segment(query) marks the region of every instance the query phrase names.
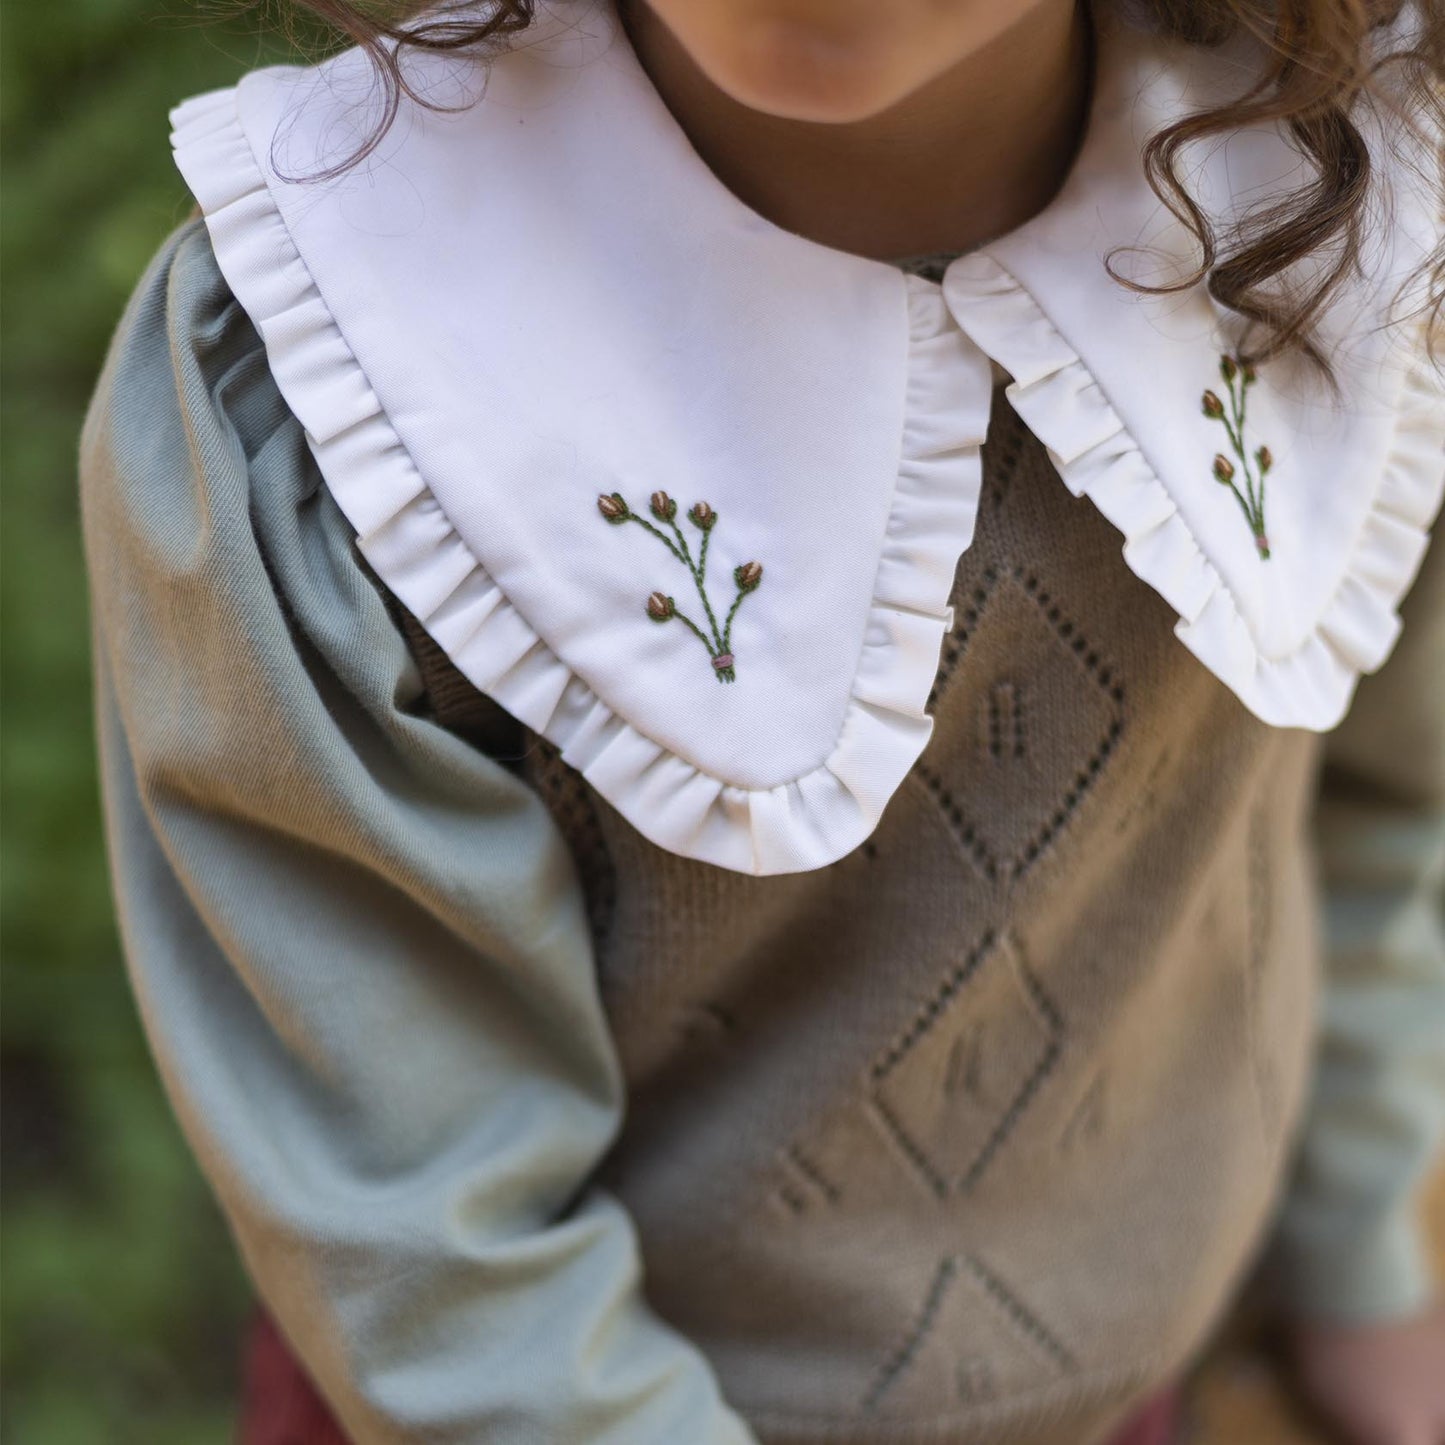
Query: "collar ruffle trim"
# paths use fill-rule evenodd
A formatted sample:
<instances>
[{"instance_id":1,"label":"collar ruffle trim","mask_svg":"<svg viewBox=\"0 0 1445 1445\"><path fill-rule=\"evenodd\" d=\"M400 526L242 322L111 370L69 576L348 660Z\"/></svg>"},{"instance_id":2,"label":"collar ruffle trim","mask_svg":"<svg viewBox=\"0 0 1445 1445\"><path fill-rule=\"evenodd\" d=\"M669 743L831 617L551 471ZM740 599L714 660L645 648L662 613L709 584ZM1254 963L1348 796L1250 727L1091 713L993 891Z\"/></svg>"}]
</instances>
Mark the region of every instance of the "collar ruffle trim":
<instances>
[{"instance_id":1,"label":"collar ruffle trim","mask_svg":"<svg viewBox=\"0 0 1445 1445\"><path fill-rule=\"evenodd\" d=\"M960 258L947 278L974 339L1012 374L1007 394L1016 412L1045 446L1070 493L1087 497L1123 535L1125 563L1180 615L1175 634L1258 718L1274 726L1329 731L1343 718L1360 675L1376 670L1391 653L1400 632L1398 605L1418 572L1445 489L1445 390L1421 348L1411 355L1401 377L1391 441L1381 466L1377 489L1342 576L1311 632L1290 649L1269 653L1258 643L1218 570L1199 546L1188 523L1093 375L1028 291L992 257L981 254Z\"/></svg>"},{"instance_id":2,"label":"collar ruffle trim","mask_svg":"<svg viewBox=\"0 0 1445 1445\"><path fill-rule=\"evenodd\" d=\"M990 357L1011 373L1010 400L1049 451L1068 489L1091 500L1124 536L1124 561L1177 611L1179 639L1266 723L1325 730L1339 722L1358 678L1386 659L1400 630L1396 609L1418 570L1445 487L1445 396L1423 356L1401 366L1391 443L1343 576L1305 640L1279 653L1262 647L1218 569L1096 377L1022 281L986 250L953 262L941 284L899 272L907 310L907 371L900 453L852 684L831 750L813 766L774 786L750 786L700 767L623 714L559 656L503 591L447 515L389 417L296 245L237 112L237 86L194 95L171 111L176 163L201 206L221 271L261 334L278 388L303 427L329 490L356 530L360 552L472 683L545 738L641 833L666 850L738 872L772 875L829 865L865 841L930 738L934 720L925 710L953 613L949 601L959 557L972 543L991 390Z\"/></svg>"},{"instance_id":3,"label":"collar ruffle trim","mask_svg":"<svg viewBox=\"0 0 1445 1445\"><path fill-rule=\"evenodd\" d=\"M279 390L303 426L327 487L354 528L361 553L472 683L543 737L645 836L669 851L737 871L759 875L810 870L834 861L864 842L931 735L934 720L924 709L953 617L949 599L958 558L973 540L990 385L979 388L976 355L951 320L937 285L908 275L908 376L899 467L851 695L832 752L814 769L772 788L749 788L722 781L669 750L619 714L564 663L504 595L447 517L394 429L290 237L237 117L233 87L192 96L171 112L176 161L204 212L219 266L258 328Z\"/></svg>"}]
</instances>

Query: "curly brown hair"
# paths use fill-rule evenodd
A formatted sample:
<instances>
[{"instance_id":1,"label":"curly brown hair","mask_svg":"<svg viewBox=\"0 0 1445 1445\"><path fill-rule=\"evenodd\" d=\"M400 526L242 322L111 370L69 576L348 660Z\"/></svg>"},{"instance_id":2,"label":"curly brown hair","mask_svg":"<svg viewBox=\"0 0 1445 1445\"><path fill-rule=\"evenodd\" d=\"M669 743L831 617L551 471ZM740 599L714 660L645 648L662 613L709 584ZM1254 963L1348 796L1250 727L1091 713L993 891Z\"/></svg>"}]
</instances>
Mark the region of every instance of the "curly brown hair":
<instances>
[{"instance_id":1,"label":"curly brown hair","mask_svg":"<svg viewBox=\"0 0 1445 1445\"><path fill-rule=\"evenodd\" d=\"M1232 102L1182 117L1149 138L1143 156L1147 177L1157 196L1194 235L1200 254L1193 274L1155 288L1114 273L1119 283L1141 291L1179 291L1205 280L1212 296L1251 324L1242 358L1257 363L1290 349L1301 351L1327 374L1330 366L1311 338L1315 323L1335 292L1359 270L1372 197L1372 162L1356 111L1361 102L1384 104L1395 122L1428 136L1445 131L1445 0L1413 0L1418 22L1407 46L1379 55L1374 32L1399 17L1403 0L1145 0L1164 33L1189 43L1214 47L1245 31L1263 41L1267 61L1251 88ZM494 55L533 23L536 0L493 0L482 16L473 0L286 0L289 16L319 23L334 40L363 48L383 88L380 121L352 154L310 179L333 178L371 153L395 120L403 95L426 108L446 109L414 91L403 70L406 50ZM1179 162L1185 146L1259 122L1280 124L1313 168L1313 179L1242 218L1222 237L1182 181ZM1438 322L1445 300L1444 246L1423 264L1424 298L1412 313ZM1325 258L1308 281L1298 280L1299 262ZM1377 78L1388 67L1399 72L1396 84L1382 88ZM1445 182L1437 167L1426 180L1445 196ZM267 0L238 0L242 9L254 9Z\"/></svg>"}]
</instances>

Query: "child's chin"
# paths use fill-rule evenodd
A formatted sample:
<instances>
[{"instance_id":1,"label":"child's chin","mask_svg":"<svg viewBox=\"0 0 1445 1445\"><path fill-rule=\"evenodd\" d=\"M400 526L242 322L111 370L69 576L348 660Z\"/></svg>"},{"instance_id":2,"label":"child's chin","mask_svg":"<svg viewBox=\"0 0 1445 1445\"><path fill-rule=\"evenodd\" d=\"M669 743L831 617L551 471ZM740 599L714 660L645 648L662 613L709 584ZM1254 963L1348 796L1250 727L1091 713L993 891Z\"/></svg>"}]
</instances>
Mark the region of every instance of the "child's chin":
<instances>
[{"instance_id":1,"label":"child's chin","mask_svg":"<svg viewBox=\"0 0 1445 1445\"><path fill-rule=\"evenodd\" d=\"M734 40L725 59L720 56L712 78L738 102L779 117L835 124L864 120L891 107L912 89L890 63L892 47L881 43L874 27L857 26L844 31L770 17L756 20Z\"/></svg>"}]
</instances>

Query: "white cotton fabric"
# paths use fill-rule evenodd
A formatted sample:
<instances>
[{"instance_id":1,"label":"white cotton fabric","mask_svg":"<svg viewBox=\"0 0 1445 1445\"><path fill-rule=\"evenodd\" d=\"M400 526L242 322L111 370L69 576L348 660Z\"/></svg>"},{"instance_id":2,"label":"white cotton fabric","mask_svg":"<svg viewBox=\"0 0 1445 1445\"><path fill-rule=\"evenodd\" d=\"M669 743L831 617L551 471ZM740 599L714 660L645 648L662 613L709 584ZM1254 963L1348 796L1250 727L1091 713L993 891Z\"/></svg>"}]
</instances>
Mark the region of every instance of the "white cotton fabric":
<instances>
[{"instance_id":1,"label":"white cotton fabric","mask_svg":"<svg viewBox=\"0 0 1445 1445\"><path fill-rule=\"evenodd\" d=\"M791 234L743 205L703 163L660 98L608 6L554 5L485 75L456 57L413 57L407 73L431 98L466 106L444 115L408 103L377 153L333 181L295 181L344 157L371 128L376 98L365 58L354 49L316 67L272 66L178 104L171 116L177 164L203 209L221 270L263 337L271 367L366 558L472 682L549 740L642 834L673 852L755 875L824 867L864 841L923 748L956 562L972 540L995 362L1013 375L1010 396L1075 493L1089 496L1124 535L1123 560L1180 612L1179 638L1265 722L1326 730L1342 717L1359 674L1383 663L1445 488L1445 400L1413 326L1376 327L1390 294L1439 233L1422 185L1400 187L1394 225L1370 251L1378 266L1335 309L1341 395L1331 400L1297 364L1270 363L1250 393L1250 433L1276 455L1267 493L1272 559L1262 564L1233 497L1210 474L1223 434L1199 407L1236 335L1202 288L1148 298L1117 285L1103 267L1113 248L1148 242L1151 266L1180 267L1193 251L1146 186L1138 146L1164 120L1241 81L1240 53L1183 50L1115 17L1101 27L1098 84L1085 146L1060 197L1024 227L950 264L941 284ZM701 602L683 566L637 524L607 524L596 497L616 491L642 516L654 489L714 508L707 590L719 617L734 597L733 568L757 560L764 580L739 606L731 634L737 681L720 684L701 641L678 622L654 623L643 606L655 589L701 620ZM1198 187L1222 216L1299 163L1277 135L1251 134L1200 155Z\"/></svg>"}]
</instances>

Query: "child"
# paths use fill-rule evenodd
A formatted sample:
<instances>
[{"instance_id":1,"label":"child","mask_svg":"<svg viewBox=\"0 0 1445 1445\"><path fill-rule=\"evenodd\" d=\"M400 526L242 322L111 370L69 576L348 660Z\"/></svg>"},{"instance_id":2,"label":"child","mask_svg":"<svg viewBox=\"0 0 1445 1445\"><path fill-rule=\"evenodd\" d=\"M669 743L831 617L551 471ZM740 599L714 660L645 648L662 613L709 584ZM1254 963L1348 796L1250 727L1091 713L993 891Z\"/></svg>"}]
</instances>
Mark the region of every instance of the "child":
<instances>
[{"instance_id":1,"label":"child","mask_svg":"<svg viewBox=\"0 0 1445 1445\"><path fill-rule=\"evenodd\" d=\"M1445 553L1426 544L1445 489L1445 400L1429 346L1440 263L1437 94L1445 13L1436 2L1376 15L1347 0L912 5L892 0L519 0L435 9L393 25L327 0L356 44L318 67L267 67L174 109L175 158L200 210L163 245L123 316L83 432L81 471L109 855L132 982L166 1086L263 1301L245 1439L567 1445L1069 1445L1167 1439L1175 1384L1258 1262L1296 1342L1303 1380L1350 1441L1441 1445L1441 1332L1417 1212L1445 1101Z\"/></svg>"}]
</instances>

